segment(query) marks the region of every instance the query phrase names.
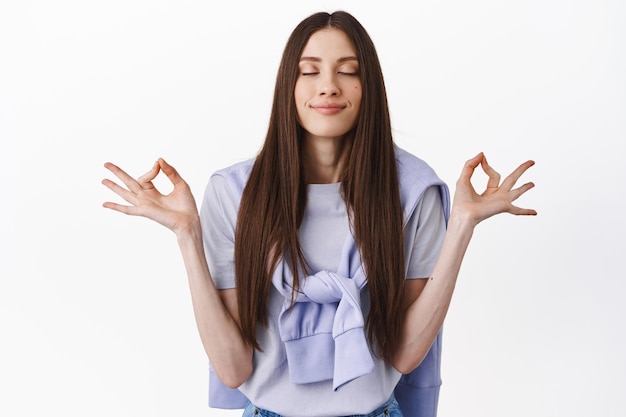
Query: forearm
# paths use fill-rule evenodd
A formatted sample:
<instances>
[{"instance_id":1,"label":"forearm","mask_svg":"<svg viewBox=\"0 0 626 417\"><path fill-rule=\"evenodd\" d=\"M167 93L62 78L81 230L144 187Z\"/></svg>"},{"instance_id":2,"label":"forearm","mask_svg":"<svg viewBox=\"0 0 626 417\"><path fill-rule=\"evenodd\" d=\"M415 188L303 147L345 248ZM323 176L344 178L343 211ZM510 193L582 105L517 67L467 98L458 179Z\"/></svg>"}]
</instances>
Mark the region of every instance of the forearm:
<instances>
[{"instance_id":1,"label":"forearm","mask_svg":"<svg viewBox=\"0 0 626 417\"><path fill-rule=\"evenodd\" d=\"M204 252L200 223L177 235L179 245L188 277L195 319L202 343L211 363L212 368L224 383L233 388L242 384L249 376L252 370L252 347L243 340L238 324L233 316L226 307L210 275Z\"/></svg>"},{"instance_id":2,"label":"forearm","mask_svg":"<svg viewBox=\"0 0 626 417\"><path fill-rule=\"evenodd\" d=\"M426 355L442 326L450 304L462 262L473 233L474 226L473 222L463 216L453 212L448 223L448 226L438 259L431 275L418 298L407 308L401 342L393 364L396 369L403 373L408 373L418 366Z\"/></svg>"}]
</instances>

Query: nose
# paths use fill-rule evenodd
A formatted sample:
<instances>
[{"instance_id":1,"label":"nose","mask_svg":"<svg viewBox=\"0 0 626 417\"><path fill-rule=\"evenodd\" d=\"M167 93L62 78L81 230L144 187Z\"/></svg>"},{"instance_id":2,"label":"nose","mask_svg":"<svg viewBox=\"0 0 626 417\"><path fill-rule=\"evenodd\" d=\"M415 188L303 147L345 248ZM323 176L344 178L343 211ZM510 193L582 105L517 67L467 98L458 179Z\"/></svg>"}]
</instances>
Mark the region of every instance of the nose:
<instances>
[{"instance_id":1,"label":"nose","mask_svg":"<svg viewBox=\"0 0 626 417\"><path fill-rule=\"evenodd\" d=\"M320 79L319 91L320 95L335 96L339 95L340 91L337 81L336 76L333 72L329 72L322 76Z\"/></svg>"}]
</instances>

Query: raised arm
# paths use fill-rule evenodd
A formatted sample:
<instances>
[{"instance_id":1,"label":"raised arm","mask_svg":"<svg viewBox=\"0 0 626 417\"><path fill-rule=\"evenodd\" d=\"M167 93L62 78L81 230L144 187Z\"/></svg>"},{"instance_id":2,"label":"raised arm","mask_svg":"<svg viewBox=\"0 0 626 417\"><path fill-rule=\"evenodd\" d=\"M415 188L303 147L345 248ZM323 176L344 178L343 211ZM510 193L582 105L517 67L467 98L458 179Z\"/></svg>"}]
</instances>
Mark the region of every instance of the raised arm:
<instances>
[{"instance_id":1,"label":"raised arm","mask_svg":"<svg viewBox=\"0 0 626 417\"><path fill-rule=\"evenodd\" d=\"M174 232L181 252L188 277L195 317L201 340L214 370L222 382L233 388L238 387L248 378L252 371L252 360L253 348L243 341L239 327L237 301L235 290L217 290L211 277L204 251L200 221L196 203L188 185L173 167L160 158L147 173L136 180L114 164L106 162L105 167L124 183L125 188L108 179L102 180L103 184L131 205L123 205L111 202L104 202L104 207L129 215L142 216L156 221ZM173 190L167 195L160 193L151 181L162 171L173 184Z\"/></svg>"},{"instance_id":2,"label":"raised arm","mask_svg":"<svg viewBox=\"0 0 626 417\"><path fill-rule=\"evenodd\" d=\"M494 215L507 212L516 215L537 215L534 210L517 207L512 203L535 185L529 182L514 189L516 183L523 173L534 164L533 160L523 163L500 183L500 175L488 164L485 155L481 153L466 162L457 183L446 234L438 259L431 276L422 289L416 290L420 295L407 307L401 344L393 362L394 368L403 373L409 373L421 363L441 328L448 310L462 261L476 226L482 221ZM489 178L486 189L483 193L478 194L470 182L475 169L480 165Z\"/></svg>"}]
</instances>

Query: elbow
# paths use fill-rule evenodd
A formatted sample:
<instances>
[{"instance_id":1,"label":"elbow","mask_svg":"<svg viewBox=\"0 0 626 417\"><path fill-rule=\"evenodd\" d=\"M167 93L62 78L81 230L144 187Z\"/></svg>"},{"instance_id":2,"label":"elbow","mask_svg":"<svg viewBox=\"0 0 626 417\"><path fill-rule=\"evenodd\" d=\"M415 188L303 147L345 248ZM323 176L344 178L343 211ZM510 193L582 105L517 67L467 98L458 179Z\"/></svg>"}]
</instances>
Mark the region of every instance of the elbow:
<instances>
[{"instance_id":1,"label":"elbow","mask_svg":"<svg viewBox=\"0 0 626 417\"><path fill-rule=\"evenodd\" d=\"M229 388L234 389L239 387L249 378L252 373L252 365L250 362L247 366L231 366L227 368L229 369L214 370L221 382Z\"/></svg>"},{"instance_id":2,"label":"elbow","mask_svg":"<svg viewBox=\"0 0 626 417\"><path fill-rule=\"evenodd\" d=\"M249 377L251 373L246 374L242 373L235 373L231 372L223 375L218 375L219 378L228 388L235 389L241 386Z\"/></svg>"},{"instance_id":3,"label":"elbow","mask_svg":"<svg viewBox=\"0 0 626 417\"><path fill-rule=\"evenodd\" d=\"M394 363L393 366L399 373L404 374L409 374L416 369L419 365L419 363L412 363L405 361L406 362L398 363Z\"/></svg>"},{"instance_id":4,"label":"elbow","mask_svg":"<svg viewBox=\"0 0 626 417\"><path fill-rule=\"evenodd\" d=\"M425 357L428 351L424 352L419 352L403 353L397 354L393 361L392 365L396 370L402 374L408 374L415 370L421 364Z\"/></svg>"},{"instance_id":5,"label":"elbow","mask_svg":"<svg viewBox=\"0 0 626 417\"><path fill-rule=\"evenodd\" d=\"M231 389L236 389L240 387L245 381L245 379L236 378L232 378L228 377L224 378L220 377L220 379L224 384L226 386Z\"/></svg>"}]
</instances>

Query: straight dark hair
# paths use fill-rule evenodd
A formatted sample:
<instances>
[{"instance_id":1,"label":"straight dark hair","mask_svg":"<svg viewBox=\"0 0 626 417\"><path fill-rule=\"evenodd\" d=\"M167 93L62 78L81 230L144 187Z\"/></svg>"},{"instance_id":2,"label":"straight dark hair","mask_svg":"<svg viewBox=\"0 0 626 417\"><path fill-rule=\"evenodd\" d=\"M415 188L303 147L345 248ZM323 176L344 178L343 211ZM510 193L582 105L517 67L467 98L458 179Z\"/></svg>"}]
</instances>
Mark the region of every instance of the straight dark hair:
<instances>
[{"instance_id":1,"label":"straight dark hair","mask_svg":"<svg viewBox=\"0 0 626 417\"><path fill-rule=\"evenodd\" d=\"M376 354L388 361L392 359L399 342L403 323L402 296L405 281L403 252L402 212L396 163L386 92L379 60L372 40L360 23L349 13L338 11L334 13L316 13L303 20L294 30L288 39L278 71L270 120L266 139L256 159L241 199L235 238L235 270L241 330L245 340L257 349L261 349L256 337L257 324L268 325L268 301L272 274L278 262L284 257L293 271L306 270L306 263L298 240L298 230L303 218L306 196L300 157L303 130L298 121L293 91L299 75L299 61L303 50L312 34L323 28L335 28L344 31L354 45L359 65L359 75L363 91L357 124L346 139L353 141L341 180L342 193L365 271L370 294L370 311L365 320L368 339ZM294 276L294 285L297 290L299 276Z\"/></svg>"}]
</instances>

